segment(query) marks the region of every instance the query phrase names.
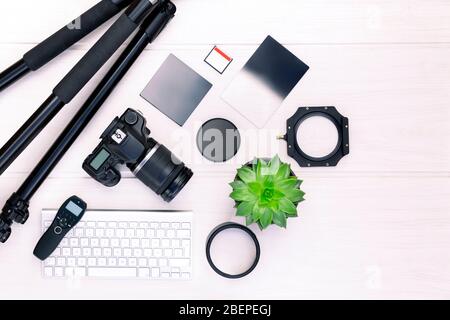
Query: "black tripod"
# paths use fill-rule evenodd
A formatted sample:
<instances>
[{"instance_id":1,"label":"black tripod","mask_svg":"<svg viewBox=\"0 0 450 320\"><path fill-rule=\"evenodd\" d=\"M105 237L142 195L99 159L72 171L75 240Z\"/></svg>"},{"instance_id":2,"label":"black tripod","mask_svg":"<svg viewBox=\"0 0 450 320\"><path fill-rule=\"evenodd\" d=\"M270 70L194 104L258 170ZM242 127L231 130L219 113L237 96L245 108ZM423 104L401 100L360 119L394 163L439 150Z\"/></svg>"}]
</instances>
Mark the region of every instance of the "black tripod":
<instances>
[{"instance_id":1,"label":"black tripod","mask_svg":"<svg viewBox=\"0 0 450 320\"><path fill-rule=\"evenodd\" d=\"M140 24L142 24L139 31L98 86L19 189L6 203L0 216L0 242L6 242L11 233L12 222L25 223L29 215L28 209L30 200L34 194L89 122L147 45L154 40L174 15L176 10L175 5L169 1L136 0L132 4L118 20L80 61L54 90L52 94L47 100L0 151L0 175L51 120L62 107L73 99L89 80L114 53ZM20 66L24 64L22 60L2 74L9 75L10 83L18 78ZM108 0L100 3L112 2L116 5L128 3L132 1L112 1ZM55 52L61 53L62 49L53 50L51 55L55 56ZM49 53L47 61L51 58Z\"/></svg>"}]
</instances>

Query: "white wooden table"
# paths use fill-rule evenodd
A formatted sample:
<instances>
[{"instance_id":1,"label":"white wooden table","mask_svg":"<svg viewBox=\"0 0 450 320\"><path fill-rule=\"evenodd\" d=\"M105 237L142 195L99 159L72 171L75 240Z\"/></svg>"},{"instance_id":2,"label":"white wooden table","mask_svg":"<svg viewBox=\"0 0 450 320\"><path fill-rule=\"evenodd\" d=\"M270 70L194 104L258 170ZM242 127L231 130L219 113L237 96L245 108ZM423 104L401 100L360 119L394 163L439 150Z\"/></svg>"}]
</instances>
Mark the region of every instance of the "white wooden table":
<instances>
[{"instance_id":1,"label":"white wooden table","mask_svg":"<svg viewBox=\"0 0 450 320\"><path fill-rule=\"evenodd\" d=\"M153 299L240 298L244 299L319 298L450 298L450 2L446 0L244 0L176 0L178 14L154 45L150 46L32 200L30 219L25 226L14 225L12 238L0 248L0 298L98 298ZM94 209L191 209L195 211L194 258L194 279L188 282L122 281L83 280L78 282L42 279L40 264L31 253L40 233L40 212L42 208L54 208L73 193L82 196ZM287 230L272 228L264 232L256 231L263 249L260 265L252 275L239 281L228 281L217 276L208 266L204 254L205 238L212 228L224 221L235 220L228 182L233 178L236 167L254 156L270 156L277 152L283 160L293 163L294 170L303 180L308 199L300 207L300 219L290 220ZM258 45L269 33L312 67L310 71L276 114L258 141L245 139L237 160L225 165L213 165L199 160L194 138L200 124L214 116L229 118L245 131L254 127L220 99L221 94ZM143 185L129 175L116 188L107 190L85 174L80 167L82 161L98 142L98 136L114 116L120 115L127 106L143 110L155 138L171 148L189 163L196 174L189 186L168 206ZM351 154L334 169L301 169L287 156L285 143L275 141L276 134L284 133L286 120L300 105L334 105L351 120ZM7 67L38 42L94 4L96 0L59 1L55 0L3 1L0 5L0 69ZM175 54L214 84L213 89L182 130L138 95L169 53ZM4 144L44 100L56 84L105 30L104 26L42 69L0 94L0 145ZM84 101L106 68L66 107L0 179L0 204L14 192ZM222 77L204 63L203 59L215 43L236 59ZM181 131L193 140L179 142Z\"/></svg>"}]
</instances>

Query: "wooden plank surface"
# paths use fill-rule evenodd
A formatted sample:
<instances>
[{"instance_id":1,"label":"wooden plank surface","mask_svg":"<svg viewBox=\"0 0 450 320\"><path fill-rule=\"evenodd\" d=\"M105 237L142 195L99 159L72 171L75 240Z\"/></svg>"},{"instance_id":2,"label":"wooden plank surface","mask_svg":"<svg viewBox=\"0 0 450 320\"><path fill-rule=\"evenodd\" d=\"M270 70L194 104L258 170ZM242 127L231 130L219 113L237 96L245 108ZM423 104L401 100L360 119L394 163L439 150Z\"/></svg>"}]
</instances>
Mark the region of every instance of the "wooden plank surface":
<instances>
[{"instance_id":1,"label":"wooden plank surface","mask_svg":"<svg viewBox=\"0 0 450 320\"><path fill-rule=\"evenodd\" d=\"M0 278L0 298L22 297L24 290L30 298L45 298L143 298L147 299L232 298L252 299L289 298L450 298L449 246L450 210L450 2L445 0L414 1L402 0L316 0L244 1L178 0L178 15L153 46L147 49L33 199L30 219L25 226L14 226L12 239L0 251L0 273L12 275ZM40 231L40 212L42 208L53 208L72 194L79 194L95 209L191 209L195 211L194 280L189 282L121 282L120 291L115 281L46 281L41 278L39 263L30 255ZM285 131L285 122L298 106L335 105L350 121L351 154L334 169L305 169L293 164L294 171L303 179L308 200L301 205L301 218L290 221L287 231L274 228L264 233L256 230L264 251L257 272L238 282L230 282L216 276L207 265L203 252L205 237L216 224L235 219L227 184L233 177L236 167L255 156L268 156L279 153L283 160L293 162L286 154L286 144L274 138ZM89 178L81 169L81 162L98 142L98 136L114 117L121 114L127 106L140 109L148 119L153 136L176 152L197 174L188 186L172 204L165 204L126 171L120 186L108 190ZM222 93L267 34L272 35L312 68L265 128L259 131L220 98ZM35 44L96 2L92 0L67 1L43 0L38 4L30 0L0 3L0 70L10 65ZM178 127L141 98L139 94L169 53L173 53L214 84L213 89L183 128ZM1 94L0 145L4 144L14 132L48 96L51 90L106 29L106 25L49 64ZM106 70L107 65L71 104L67 106L0 179L0 205L14 192L84 101ZM225 165L214 165L201 159L193 142L198 128L204 121L217 116L228 118L237 124L245 139L237 157ZM218 43L235 60L222 77L202 61L213 45Z\"/></svg>"}]
</instances>

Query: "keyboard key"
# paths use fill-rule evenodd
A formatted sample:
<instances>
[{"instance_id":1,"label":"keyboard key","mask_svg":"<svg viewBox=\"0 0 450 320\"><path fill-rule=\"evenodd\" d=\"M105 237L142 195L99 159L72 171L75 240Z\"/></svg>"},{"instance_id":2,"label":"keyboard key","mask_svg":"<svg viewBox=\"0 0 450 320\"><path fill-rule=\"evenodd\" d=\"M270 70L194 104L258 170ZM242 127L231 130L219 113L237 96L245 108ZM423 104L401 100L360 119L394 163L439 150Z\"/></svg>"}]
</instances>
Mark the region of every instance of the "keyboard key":
<instances>
[{"instance_id":1,"label":"keyboard key","mask_svg":"<svg viewBox=\"0 0 450 320\"><path fill-rule=\"evenodd\" d=\"M158 266L158 262L157 259L153 258L149 258L151 259L148 259L148 266L153 267Z\"/></svg>"},{"instance_id":2,"label":"keyboard key","mask_svg":"<svg viewBox=\"0 0 450 320\"><path fill-rule=\"evenodd\" d=\"M166 229L168 229L170 227L170 223L166 222L162 222L164 223L161 223L161 228Z\"/></svg>"},{"instance_id":3,"label":"keyboard key","mask_svg":"<svg viewBox=\"0 0 450 320\"><path fill-rule=\"evenodd\" d=\"M78 237L83 237L84 235L84 230L81 228L76 228L75 231L75 236Z\"/></svg>"},{"instance_id":4,"label":"keyboard key","mask_svg":"<svg viewBox=\"0 0 450 320\"><path fill-rule=\"evenodd\" d=\"M147 259L143 258L139 258L138 263L139 266L142 267L146 267L147 265Z\"/></svg>"},{"instance_id":5,"label":"keyboard key","mask_svg":"<svg viewBox=\"0 0 450 320\"><path fill-rule=\"evenodd\" d=\"M83 248L82 251L82 255L86 257L88 257L92 255L92 249L90 248Z\"/></svg>"},{"instance_id":6,"label":"keyboard key","mask_svg":"<svg viewBox=\"0 0 450 320\"><path fill-rule=\"evenodd\" d=\"M162 278L170 278L170 273L167 272L163 272L161 275Z\"/></svg>"},{"instance_id":7,"label":"keyboard key","mask_svg":"<svg viewBox=\"0 0 450 320\"><path fill-rule=\"evenodd\" d=\"M45 267L44 270L44 275L47 277L52 277L53 275L53 268L51 267Z\"/></svg>"},{"instance_id":8,"label":"keyboard key","mask_svg":"<svg viewBox=\"0 0 450 320\"><path fill-rule=\"evenodd\" d=\"M85 277L86 275L86 269L84 268L74 268L74 276L77 277Z\"/></svg>"},{"instance_id":9,"label":"keyboard key","mask_svg":"<svg viewBox=\"0 0 450 320\"><path fill-rule=\"evenodd\" d=\"M189 267L190 265L190 260L188 259L170 259L170 266L173 267Z\"/></svg>"},{"instance_id":10,"label":"keyboard key","mask_svg":"<svg viewBox=\"0 0 450 320\"><path fill-rule=\"evenodd\" d=\"M177 237L180 238L190 238L191 235L190 230L186 230L180 229L181 230L177 230Z\"/></svg>"},{"instance_id":11,"label":"keyboard key","mask_svg":"<svg viewBox=\"0 0 450 320\"><path fill-rule=\"evenodd\" d=\"M131 239L131 247L134 248L140 247L140 240L138 239Z\"/></svg>"},{"instance_id":12,"label":"keyboard key","mask_svg":"<svg viewBox=\"0 0 450 320\"><path fill-rule=\"evenodd\" d=\"M190 248L191 244L190 240L182 240L182 247L185 248Z\"/></svg>"},{"instance_id":13,"label":"keyboard key","mask_svg":"<svg viewBox=\"0 0 450 320\"><path fill-rule=\"evenodd\" d=\"M76 259L72 257L69 257L67 260L67 265L72 267L76 266Z\"/></svg>"},{"instance_id":14,"label":"keyboard key","mask_svg":"<svg viewBox=\"0 0 450 320\"><path fill-rule=\"evenodd\" d=\"M180 277L180 273L174 272L171 273L172 278L177 279L181 278Z\"/></svg>"},{"instance_id":15,"label":"keyboard key","mask_svg":"<svg viewBox=\"0 0 450 320\"><path fill-rule=\"evenodd\" d=\"M144 252L143 253L145 257L151 257L153 252L152 249L144 249Z\"/></svg>"},{"instance_id":16,"label":"keyboard key","mask_svg":"<svg viewBox=\"0 0 450 320\"><path fill-rule=\"evenodd\" d=\"M179 248L181 245L181 241L177 239L173 239L172 242L172 248Z\"/></svg>"},{"instance_id":17,"label":"keyboard key","mask_svg":"<svg viewBox=\"0 0 450 320\"><path fill-rule=\"evenodd\" d=\"M115 238L111 239L111 246L114 247L119 247L120 245L120 240L118 238Z\"/></svg>"},{"instance_id":18,"label":"keyboard key","mask_svg":"<svg viewBox=\"0 0 450 320\"><path fill-rule=\"evenodd\" d=\"M91 247L98 247L100 246L100 242L98 238L91 238Z\"/></svg>"},{"instance_id":19,"label":"keyboard key","mask_svg":"<svg viewBox=\"0 0 450 320\"><path fill-rule=\"evenodd\" d=\"M156 231L156 236L157 238L161 238L165 237L165 231L160 229Z\"/></svg>"},{"instance_id":20,"label":"keyboard key","mask_svg":"<svg viewBox=\"0 0 450 320\"><path fill-rule=\"evenodd\" d=\"M122 249L120 248L114 248L113 251L113 255L116 257L120 257L122 254Z\"/></svg>"},{"instance_id":21,"label":"keyboard key","mask_svg":"<svg viewBox=\"0 0 450 320\"><path fill-rule=\"evenodd\" d=\"M173 238L177 235L176 234L175 230L171 229L167 231L167 237L169 238Z\"/></svg>"},{"instance_id":22,"label":"keyboard key","mask_svg":"<svg viewBox=\"0 0 450 320\"><path fill-rule=\"evenodd\" d=\"M96 266L97 264L97 259L95 258L88 258L87 262L88 266Z\"/></svg>"},{"instance_id":23,"label":"keyboard key","mask_svg":"<svg viewBox=\"0 0 450 320\"><path fill-rule=\"evenodd\" d=\"M139 277L144 278L149 278L150 274L150 269L146 268L140 268L138 272L139 276Z\"/></svg>"},{"instance_id":24,"label":"keyboard key","mask_svg":"<svg viewBox=\"0 0 450 320\"><path fill-rule=\"evenodd\" d=\"M188 273L182 273L182 278L185 279L190 279L190 274Z\"/></svg>"},{"instance_id":25,"label":"keyboard key","mask_svg":"<svg viewBox=\"0 0 450 320\"><path fill-rule=\"evenodd\" d=\"M130 222L130 228L135 229L138 227L138 223L136 222Z\"/></svg>"},{"instance_id":26,"label":"keyboard key","mask_svg":"<svg viewBox=\"0 0 450 320\"><path fill-rule=\"evenodd\" d=\"M113 229L106 229L105 233L106 237L111 238L115 236L115 233Z\"/></svg>"},{"instance_id":27,"label":"keyboard key","mask_svg":"<svg viewBox=\"0 0 450 320\"><path fill-rule=\"evenodd\" d=\"M130 247L130 240L128 239L121 239L121 247Z\"/></svg>"},{"instance_id":28,"label":"keyboard key","mask_svg":"<svg viewBox=\"0 0 450 320\"><path fill-rule=\"evenodd\" d=\"M85 230L85 235L88 237L93 237L94 235L94 229L89 228Z\"/></svg>"},{"instance_id":29,"label":"keyboard key","mask_svg":"<svg viewBox=\"0 0 450 320\"><path fill-rule=\"evenodd\" d=\"M73 277L74 273L74 268L72 267L66 267L64 271L64 275L67 277Z\"/></svg>"},{"instance_id":30,"label":"keyboard key","mask_svg":"<svg viewBox=\"0 0 450 320\"><path fill-rule=\"evenodd\" d=\"M77 265L80 266L85 266L87 265L87 261L86 258L85 258L81 257L83 258L78 258L77 261Z\"/></svg>"},{"instance_id":31,"label":"keyboard key","mask_svg":"<svg viewBox=\"0 0 450 320\"><path fill-rule=\"evenodd\" d=\"M103 238L101 239L100 240L100 246L104 248L104 247L108 247L110 246L110 242L108 238Z\"/></svg>"},{"instance_id":32,"label":"keyboard key","mask_svg":"<svg viewBox=\"0 0 450 320\"><path fill-rule=\"evenodd\" d=\"M99 238L104 237L105 232L104 229L96 229L95 232L95 236Z\"/></svg>"},{"instance_id":33,"label":"keyboard key","mask_svg":"<svg viewBox=\"0 0 450 320\"><path fill-rule=\"evenodd\" d=\"M57 266L65 266L66 262L66 259L61 257L62 258L57 258L56 262Z\"/></svg>"},{"instance_id":34,"label":"keyboard key","mask_svg":"<svg viewBox=\"0 0 450 320\"><path fill-rule=\"evenodd\" d=\"M170 240L166 239L162 239L161 242L161 247L166 248L170 247Z\"/></svg>"},{"instance_id":35,"label":"keyboard key","mask_svg":"<svg viewBox=\"0 0 450 320\"><path fill-rule=\"evenodd\" d=\"M107 261L106 258L101 257L103 258L98 258L97 262L98 266L105 266L107 265Z\"/></svg>"},{"instance_id":36,"label":"keyboard key","mask_svg":"<svg viewBox=\"0 0 450 320\"><path fill-rule=\"evenodd\" d=\"M69 240L67 238L63 238L60 243L60 246L63 247L67 247L69 244Z\"/></svg>"},{"instance_id":37,"label":"keyboard key","mask_svg":"<svg viewBox=\"0 0 450 320\"><path fill-rule=\"evenodd\" d=\"M171 226L173 229L180 229L180 223L172 223Z\"/></svg>"},{"instance_id":38,"label":"keyboard key","mask_svg":"<svg viewBox=\"0 0 450 320\"><path fill-rule=\"evenodd\" d=\"M119 228L123 228L124 229L128 228L128 223L126 222L119 222Z\"/></svg>"},{"instance_id":39,"label":"keyboard key","mask_svg":"<svg viewBox=\"0 0 450 320\"><path fill-rule=\"evenodd\" d=\"M96 226L95 222L90 221L86 222L86 224L87 226L92 228Z\"/></svg>"},{"instance_id":40,"label":"keyboard key","mask_svg":"<svg viewBox=\"0 0 450 320\"><path fill-rule=\"evenodd\" d=\"M168 260L166 259L159 259L159 266L162 267L167 267L168 265Z\"/></svg>"},{"instance_id":41,"label":"keyboard key","mask_svg":"<svg viewBox=\"0 0 450 320\"><path fill-rule=\"evenodd\" d=\"M126 237L131 238L135 237L135 230L133 229L126 229L126 233L125 231Z\"/></svg>"},{"instance_id":42,"label":"keyboard key","mask_svg":"<svg viewBox=\"0 0 450 320\"><path fill-rule=\"evenodd\" d=\"M76 247L79 246L79 239L77 238L71 238L69 242L70 242L70 246L72 247Z\"/></svg>"},{"instance_id":43,"label":"keyboard key","mask_svg":"<svg viewBox=\"0 0 450 320\"><path fill-rule=\"evenodd\" d=\"M137 277L136 268L89 268L88 271L88 276L95 277L107 277L111 278L118 277Z\"/></svg>"},{"instance_id":44,"label":"keyboard key","mask_svg":"<svg viewBox=\"0 0 450 320\"><path fill-rule=\"evenodd\" d=\"M93 251L93 255L97 257L100 257L102 255L102 251L101 248L94 248Z\"/></svg>"},{"instance_id":45,"label":"keyboard key","mask_svg":"<svg viewBox=\"0 0 450 320\"><path fill-rule=\"evenodd\" d=\"M71 249L69 248L63 248L62 251L62 255L67 257L68 256L72 255L71 254Z\"/></svg>"},{"instance_id":46,"label":"keyboard key","mask_svg":"<svg viewBox=\"0 0 450 320\"><path fill-rule=\"evenodd\" d=\"M54 275L57 277L63 277L64 275L64 269L61 267L55 267L54 271Z\"/></svg>"},{"instance_id":47,"label":"keyboard key","mask_svg":"<svg viewBox=\"0 0 450 320\"><path fill-rule=\"evenodd\" d=\"M108 225L107 223L108 228L116 229L118 227L118 223L116 222L108 222Z\"/></svg>"},{"instance_id":48,"label":"keyboard key","mask_svg":"<svg viewBox=\"0 0 450 320\"><path fill-rule=\"evenodd\" d=\"M184 229L190 229L191 228L191 224L189 223L182 223L181 228Z\"/></svg>"},{"instance_id":49,"label":"keyboard key","mask_svg":"<svg viewBox=\"0 0 450 320\"><path fill-rule=\"evenodd\" d=\"M118 262L116 258L109 258L108 261L108 266L112 266L114 267L116 266Z\"/></svg>"},{"instance_id":50,"label":"keyboard key","mask_svg":"<svg viewBox=\"0 0 450 320\"><path fill-rule=\"evenodd\" d=\"M173 253L173 250L171 249L164 249L164 256L167 257L172 257Z\"/></svg>"},{"instance_id":51,"label":"keyboard key","mask_svg":"<svg viewBox=\"0 0 450 320\"><path fill-rule=\"evenodd\" d=\"M149 248L150 246L150 240L148 239L143 239L142 238L141 243L142 248Z\"/></svg>"},{"instance_id":52,"label":"keyboard key","mask_svg":"<svg viewBox=\"0 0 450 320\"><path fill-rule=\"evenodd\" d=\"M150 223L150 228L154 229L158 229L159 227L159 223L155 222L151 222L153 223Z\"/></svg>"},{"instance_id":53,"label":"keyboard key","mask_svg":"<svg viewBox=\"0 0 450 320\"><path fill-rule=\"evenodd\" d=\"M183 250L181 249L175 249L174 252L174 257L180 258L183 257Z\"/></svg>"},{"instance_id":54,"label":"keyboard key","mask_svg":"<svg viewBox=\"0 0 450 320\"><path fill-rule=\"evenodd\" d=\"M97 223L97 227L100 228L106 228L107 224L106 226L106 222L102 221L100 221Z\"/></svg>"},{"instance_id":55,"label":"keyboard key","mask_svg":"<svg viewBox=\"0 0 450 320\"><path fill-rule=\"evenodd\" d=\"M80 256L81 254L81 248L73 248L72 251L73 256Z\"/></svg>"},{"instance_id":56,"label":"keyboard key","mask_svg":"<svg viewBox=\"0 0 450 320\"><path fill-rule=\"evenodd\" d=\"M52 257L50 257L46 259L44 263L47 266L52 266L56 265L56 259Z\"/></svg>"},{"instance_id":57,"label":"keyboard key","mask_svg":"<svg viewBox=\"0 0 450 320\"><path fill-rule=\"evenodd\" d=\"M160 272L159 268L152 268L151 271L151 276L154 278L159 278L160 274Z\"/></svg>"},{"instance_id":58,"label":"keyboard key","mask_svg":"<svg viewBox=\"0 0 450 320\"><path fill-rule=\"evenodd\" d=\"M128 261L128 265L133 267L137 266L137 259L135 258L129 258Z\"/></svg>"},{"instance_id":59,"label":"keyboard key","mask_svg":"<svg viewBox=\"0 0 450 320\"><path fill-rule=\"evenodd\" d=\"M140 222L139 224L139 228L146 229L148 228L148 223L146 222Z\"/></svg>"},{"instance_id":60,"label":"keyboard key","mask_svg":"<svg viewBox=\"0 0 450 320\"><path fill-rule=\"evenodd\" d=\"M136 233L136 237L141 238L145 237L145 230L143 229L137 229Z\"/></svg>"},{"instance_id":61,"label":"keyboard key","mask_svg":"<svg viewBox=\"0 0 450 320\"><path fill-rule=\"evenodd\" d=\"M157 248L160 247L160 240L158 239L152 239L151 243L151 247L153 248Z\"/></svg>"},{"instance_id":62,"label":"keyboard key","mask_svg":"<svg viewBox=\"0 0 450 320\"><path fill-rule=\"evenodd\" d=\"M127 248L123 250L123 255L126 257L131 257L132 255L132 250L129 248Z\"/></svg>"},{"instance_id":63,"label":"keyboard key","mask_svg":"<svg viewBox=\"0 0 450 320\"><path fill-rule=\"evenodd\" d=\"M119 238L124 238L125 236L125 229L117 229L116 232L116 236Z\"/></svg>"},{"instance_id":64,"label":"keyboard key","mask_svg":"<svg viewBox=\"0 0 450 320\"><path fill-rule=\"evenodd\" d=\"M112 249L110 248L104 248L103 251L103 256L108 257L112 256Z\"/></svg>"},{"instance_id":65,"label":"keyboard key","mask_svg":"<svg viewBox=\"0 0 450 320\"><path fill-rule=\"evenodd\" d=\"M153 229L147 229L146 232L146 237L152 239L150 238L154 238L156 233L155 234L155 230Z\"/></svg>"},{"instance_id":66,"label":"keyboard key","mask_svg":"<svg viewBox=\"0 0 450 320\"><path fill-rule=\"evenodd\" d=\"M162 257L163 253L161 249L154 249L153 252L155 257Z\"/></svg>"},{"instance_id":67,"label":"keyboard key","mask_svg":"<svg viewBox=\"0 0 450 320\"><path fill-rule=\"evenodd\" d=\"M133 255L136 257L141 257L143 254L143 250L141 249L134 249L133 251Z\"/></svg>"},{"instance_id":68,"label":"keyboard key","mask_svg":"<svg viewBox=\"0 0 450 320\"><path fill-rule=\"evenodd\" d=\"M124 267L127 266L127 259L125 258L119 258L118 262L120 267Z\"/></svg>"},{"instance_id":69,"label":"keyboard key","mask_svg":"<svg viewBox=\"0 0 450 320\"><path fill-rule=\"evenodd\" d=\"M80 243L81 247L88 247L89 245L89 239L87 238L81 238Z\"/></svg>"},{"instance_id":70,"label":"keyboard key","mask_svg":"<svg viewBox=\"0 0 450 320\"><path fill-rule=\"evenodd\" d=\"M52 254L52 256L53 256L57 257L61 255L61 250L60 248L56 248Z\"/></svg>"}]
</instances>

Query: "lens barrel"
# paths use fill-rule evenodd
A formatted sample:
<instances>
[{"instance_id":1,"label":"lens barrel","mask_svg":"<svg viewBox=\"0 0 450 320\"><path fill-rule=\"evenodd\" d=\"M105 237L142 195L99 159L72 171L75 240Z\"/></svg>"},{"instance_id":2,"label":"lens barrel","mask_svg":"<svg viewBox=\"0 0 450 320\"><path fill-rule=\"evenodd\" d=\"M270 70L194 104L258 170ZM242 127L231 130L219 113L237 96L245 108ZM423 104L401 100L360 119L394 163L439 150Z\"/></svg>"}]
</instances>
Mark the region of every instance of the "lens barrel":
<instances>
[{"instance_id":1,"label":"lens barrel","mask_svg":"<svg viewBox=\"0 0 450 320\"><path fill-rule=\"evenodd\" d=\"M132 169L135 176L157 194L161 196L166 202L171 202L184 187L193 175L193 172L182 162L172 154L172 152L162 145L156 144L146 155L140 163Z\"/></svg>"}]
</instances>

